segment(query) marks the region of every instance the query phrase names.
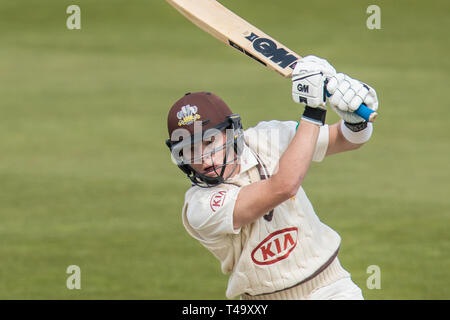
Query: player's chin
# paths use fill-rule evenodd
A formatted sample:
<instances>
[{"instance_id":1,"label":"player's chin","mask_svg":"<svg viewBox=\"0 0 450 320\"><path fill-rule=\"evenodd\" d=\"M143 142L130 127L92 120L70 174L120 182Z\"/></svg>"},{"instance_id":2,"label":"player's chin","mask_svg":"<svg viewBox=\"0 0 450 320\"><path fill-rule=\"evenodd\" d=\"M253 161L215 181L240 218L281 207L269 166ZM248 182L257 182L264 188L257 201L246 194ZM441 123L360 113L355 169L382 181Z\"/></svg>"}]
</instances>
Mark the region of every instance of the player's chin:
<instances>
[{"instance_id":1,"label":"player's chin","mask_svg":"<svg viewBox=\"0 0 450 320\"><path fill-rule=\"evenodd\" d=\"M202 174L205 176L211 178L215 178L220 177L215 173L209 173L207 174Z\"/></svg>"}]
</instances>

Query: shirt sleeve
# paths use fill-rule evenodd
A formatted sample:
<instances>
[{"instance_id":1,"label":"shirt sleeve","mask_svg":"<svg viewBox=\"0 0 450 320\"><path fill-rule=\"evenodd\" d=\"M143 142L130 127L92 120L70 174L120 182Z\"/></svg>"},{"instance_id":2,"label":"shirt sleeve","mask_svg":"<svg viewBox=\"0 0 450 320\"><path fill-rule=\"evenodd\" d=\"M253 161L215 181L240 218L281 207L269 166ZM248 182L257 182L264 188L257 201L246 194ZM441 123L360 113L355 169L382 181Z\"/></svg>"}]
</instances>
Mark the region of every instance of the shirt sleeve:
<instances>
[{"instance_id":1,"label":"shirt sleeve","mask_svg":"<svg viewBox=\"0 0 450 320\"><path fill-rule=\"evenodd\" d=\"M318 138L313 157L312 161L317 162L321 162L324 158L325 157L329 142L329 128L327 124L321 126Z\"/></svg>"},{"instance_id":2,"label":"shirt sleeve","mask_svg":"<svg viewBox=\"0 0 450 320\"><path fill-rule=\"evenodd\" d=\"M261 122L253 129L258 134L253 134L253 136L260 137L262 136L267 137L273 141L272 139L278 140L278 145L280 149L280 156L288 147L296 133L299 123L295 121L283 121L271 120L273 121ZM329 141L329 130L328 125L321 126L312 161L317 162L321 162L325 157Z\"/></svg>"},{"instance_id":3,"label":"shirt sleeve","mask_svg":"<svg viewBox=\"0 0 450 320\"><path fill-rule=\"evenodd\" d=\"M240 188L233 185L220 185L220 186L208 189L198 189L188 200L188 204L186 216L190 226L205 240L213 240L227 234L238 234L241 229L234 229L233 224L233 216L234 208Z\"/></svg>"}]
</instances>

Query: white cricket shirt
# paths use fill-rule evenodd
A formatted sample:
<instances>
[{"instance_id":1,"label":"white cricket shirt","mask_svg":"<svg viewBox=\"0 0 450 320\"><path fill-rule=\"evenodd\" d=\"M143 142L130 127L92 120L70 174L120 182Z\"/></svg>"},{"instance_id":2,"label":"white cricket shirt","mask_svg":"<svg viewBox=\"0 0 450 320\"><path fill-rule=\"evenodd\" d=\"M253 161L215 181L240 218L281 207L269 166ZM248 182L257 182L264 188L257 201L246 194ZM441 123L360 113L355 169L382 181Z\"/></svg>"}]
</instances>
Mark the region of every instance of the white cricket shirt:
<instances>
[{"instance_id":1,"label":"white cricket shirt","mask_svg":"<svg viewBox=\"0 0 450 320\"><path fill-rule=\"evenodd\" d=\"M311 276L318 270L337 252L341 240L338 234L320 221L301 187L296 196L277 206L272 213L258 219L254 222L237 230L233 230L233 209L241 187L260 180L260 168L267 168L263 173L269 175L276 169L279 159L294 137L298 123L293 121L270 121L260 123L255 127L248 129L244 132L245 145L241 158L241 168L239 173L225 183L211 188L202 188L194 186L186 192L183 210L183 224L190 235L201 242L221 263L223 273L231 273L226 294L229 299L242 294L256 295L270 293L294 286ZM313 161L321 162L324 157L328 146L329 133L327 125L321 127L313 158ZM264 166L257 166L261 161Z\"/></svg>"}]
</instances>

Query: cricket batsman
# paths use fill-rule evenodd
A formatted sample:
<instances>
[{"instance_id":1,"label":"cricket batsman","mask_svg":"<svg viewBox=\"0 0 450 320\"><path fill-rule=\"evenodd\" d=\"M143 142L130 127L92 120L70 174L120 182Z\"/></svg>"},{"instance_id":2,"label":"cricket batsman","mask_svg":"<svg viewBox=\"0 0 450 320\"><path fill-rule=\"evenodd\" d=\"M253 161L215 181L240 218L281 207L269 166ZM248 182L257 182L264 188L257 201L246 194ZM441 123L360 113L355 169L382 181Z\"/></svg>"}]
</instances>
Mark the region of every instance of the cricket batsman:
<instances>
[{"instance_id":1,"label":"cricket batsman","mask_svg":"<svg viewBox=\"0 0 450 320\"><path fill-rule=\"evenodd\" d=\"M222 272L230 274L226 295L229 299L239 297L244 300L277 299L363 299L362 292L339 262L338 255L341 239L338 233L320 221L302 186L312 160L320 163L328 155L358 149L370 139L374 126L354 113L362 102L375 112L379 106L375 90L368 85L336 71L326 60L311 55L299 60L292 75L292 96L294 101L305 106L302 115L292 121L275 121L261 122L255 127L243 130L239 114L233 113L224 101L212 93L200 92L187 94L175 103L168 113L168 128L169 138L166 142L171 151L172 159L193 184L186 192L182 215L183 224L189 234L196 239L220 261ZM332 125L324 124L327 107L337 113L342 120Z\"/></svg>"}]
</instances>

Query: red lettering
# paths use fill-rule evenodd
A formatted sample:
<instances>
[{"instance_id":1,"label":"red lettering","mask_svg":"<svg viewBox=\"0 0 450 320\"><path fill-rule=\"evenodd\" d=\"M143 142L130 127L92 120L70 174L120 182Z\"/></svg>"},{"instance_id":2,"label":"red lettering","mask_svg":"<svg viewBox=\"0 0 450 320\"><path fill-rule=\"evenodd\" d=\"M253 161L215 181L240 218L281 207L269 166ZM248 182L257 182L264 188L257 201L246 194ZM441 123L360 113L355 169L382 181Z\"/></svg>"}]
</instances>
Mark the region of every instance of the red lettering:
<instances>
[{"instance_id":1,"label":"red lettering","mask_svg":"<svg viewBox=\"0 0 450 320\"><path fill-rule=\"evenodd\" d=\"M281 251L281 247L280 242L278 238L277 237L274 241L277 249L277 253L280 253ZM285 248L286 250L286 247Z\"/></svg>"},{"instance_id":2,"label":"red lettering","mask_svg":"<svg viewBox=\"0 0 450 320\"><path fill-rule=\"evenodd\" d=\"M285 234L284 243L284 249L285 251L288 247L288 242L289 242L291 246L295 243L290 233L286 233L288 234Z\"/></svg>"},{"instance_id":3,"label":"red lettering","mask_svg":"<svg viewBox=\"0 0 450 320\"><path fill-rule=\"evenodd\" d=\"M226 194L226 191L219 191L212 195L210 202L210 207L212 211L212 212L216 212L216 210L222 206L223 206Z\"/></svg>"},{"instance_id":4,"label":"red lettering","mask_svg":"<svg viewBox=\"0 0 450 320\"><path fill-rule=\"evenodd\" d=\"M276 231L270 234L252 250L251 257L254 263L258 265L267 265L272 264L287 258L297 245L298 229L297 227L291 227ZM272 252L272 243L274 245L274 249Z\"/></svg>"},{"instance_id":5,"label":"red lettering","mask_svg":"<svg viewBox=\"0 0 450 320\"><path fill-rule=\"evenodd\" d=\"M268 243L267 247L261 246L261 251L263 256L263 260L267 260L269 255L271 257L272 257L276 254L274 253L270 250L270 248L272 243Z\"/></svg>"}]
</instances>

